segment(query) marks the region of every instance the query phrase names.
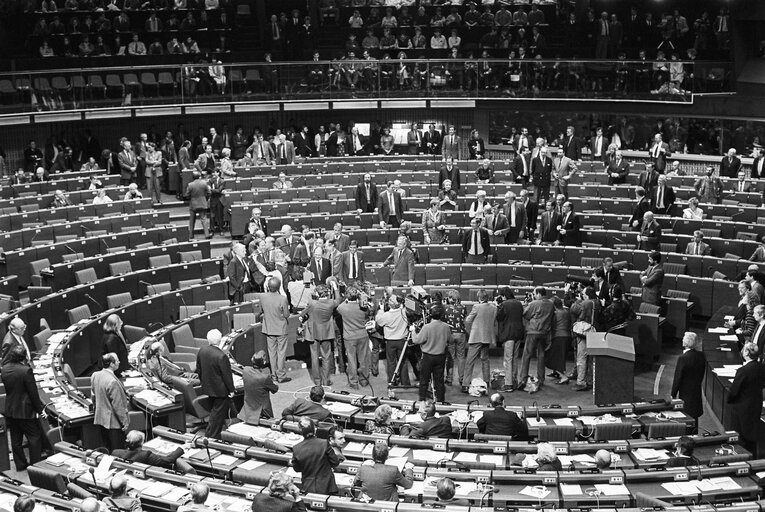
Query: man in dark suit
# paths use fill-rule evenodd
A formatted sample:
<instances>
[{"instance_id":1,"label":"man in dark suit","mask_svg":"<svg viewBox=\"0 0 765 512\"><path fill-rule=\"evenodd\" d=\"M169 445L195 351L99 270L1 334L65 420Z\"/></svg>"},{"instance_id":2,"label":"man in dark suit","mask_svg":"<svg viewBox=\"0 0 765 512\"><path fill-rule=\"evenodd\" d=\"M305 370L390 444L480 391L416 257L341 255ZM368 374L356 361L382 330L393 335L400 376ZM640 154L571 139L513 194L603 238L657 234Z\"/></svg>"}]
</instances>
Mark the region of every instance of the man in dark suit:
<instances>
[{"instance_id":1,"label":"man in dark suit","mask_svg":"<svg viewBox=\"0 0 765 512\"><path fill-rule=\"evenodd\" d=\"M684 412L694 419L698 429L698 418L703 414L702 385L706 368L706 358L699 345L696 333L692 332L686 332L682 339L683 354L678 358L670 396L684 400Z\"/></svg>"},{"instance_id":2,"label":"man in dark suit","mask_svg":"<svg viewBox=\"0 0 765 512\"><path fill-rule=\"evenodd\" d=\"M293 142L295 146L295 151L298 156L304 157L311 157L314 153L310 139L309 134L309 130L308 126L303 126L300 132L295 135Z\"/></svg>"},{"instance_id":3,"label":"man in dark suit","mask_svg":"<svg viewBox=\"0 0 765 512\"><path fill-rule=\"evenodd\" d=\"M597 268L593 274L593 282L598 293L598 298L610 304L614 287L617 286L624 290L624 283L620 272L618 268L614 266L613 258L607 257L603 259L602 265Z\"/></svg>"},{"instance_id":4,"label":"man in dark suit","mask_svg":"<svg viewBox=\"0 0 765 512\"><path fill-rule=\"evenodd\" d=\"M538 217L538 202L532 199L526 189L521 189L519 198L526 211L526 220L527 224L526 229L528 239L532 239L536 230Z\"/></svg>"},{"instance_id":5,"label":"man in dark suit","mask_svg":"<svg viewBox=\"0 0 765 512\"><path fill-rule=\"evenodd\" d=\"M561 245L568 246L581 246L581 241L580 222L578 217L573 210L572 202L566 201L563 206L563 211L561 223L558 228L559 234L559 241Z\"/></svg>"},{"instance_id":6,"label":"man in dark suit","mask_svg":"<svg viewBox=\"0 0 765 512\"><path fill-rule=\"evenodd\" d=\"M262 320L262 332L266 337L270 364L274 379L278 382L283 383L293 380L286 375L285 364L287 349L287 330L290 313L289 305L285 296L279 293L282 286L281 281L275 277L271 277L266 284L267 292L258 295L263 313Z\"/></svg>"},{"instance_id":7,"label":"man in dark suit","mask_svg":"<svg viewBox=\"0 0 765 512\"><path fill-rule=\"evenodd\" d=\"M302 417L307 417L316 422L333 422L331 412L322 405L324 397L324 388L320 385L315 385L310 389L308 398L298 398L291 404L282 410L282 417L283 421L296 421Z\"/></svg>"},{"instance_id":8,"label":"man in dark suit","mask_svg":"<svg viewBox=\"0 0 765 512\"><path fill-rule=\"evenodd\" d=\"M675 193L673 187L672 187L666 183L666 176L662 174L658 176L657 186L653 189L651 199L651 208L654 213L659 214L669 215L672 213L675 201Z\"/></svg>"},{"instance_id":9,"label":"man in dark suit","mask_svg":"<svg viewBox=\"0 0 765 512\"><path fill-rule=\"evenodd\" d=\"M26 330L26 324L21 318L17 317L10 321L7 334L6 334L0 347L0 356L1 360L0 364L4 365L9 362L9 354L12 348L16 346L22 346L24 349L27 356L27 360L31 361L32 359L28 344L24 337Z\"/></svg>"},{"instance_id":10,"label":"man in dark suit","mask_svg":"<svg viewBox=\"0 0 765 512\"><path fill-rule=\"evenodd\" d=\"M661 133L656 133L654 137L654 142L649 151L649 156L657 172L663 173L666 168L668 158L670 158L671 154L669 146L666 142L663 142Z\"/></svg>"},{"instance_id":11,"label":"man in dark suit","mask_svg":"<svg viewBox=\"0 0 765 512\"><path fill-rule=\"evenodd\" d=\"M359 281L365 281L365 265L363 252L358 250L358 244L356 240L352 240L347 251L343 252L341 256L341 268L340 273L341 279L344 283L349 284Z\"/></svg>"},{"instance_id":12,"label":"man in dark suit","mask_svg":"<svg viewBox=\"0 0 765 512\"><path fill-rule=\"evenodd\" d=\"M531 153L528 149L524 149L518 152L516 152L515 148L511 146L509 150L512 158L510 170L512 170L515 183L523 183L525 187L531 179Z\"/></svg>"},{"instance_id":13,"label":"man in dark suit","mask_svg":"<svg viewBox=\"0 0 765 512\"><path fill-rule=\"evenodd\" d=\"M451 420L445 415L439 417L435 417L436 411L435 403L430 400L420 402L419 409L419 414L423 421L422 423L412 426L406 425L401 428L401 436L419 436L427 438L439 437L440 438L448 438L452 437L452 429Z\"/></svg>"},{"instance_id":14,"label":"man in dark suit","mask_svg":"<svg viewBox=\"0 0 765 512\"><path fill-rule=\"evenodd\" d=\"M525 238L527 226L526 210L521 202L516 201L516 196L514 192L507 192L505 195L505 203L503 206L503 214L507 221L508 230L505 239L505 243L512 244L517 243L519 239ZM491 230L491 227L487 225Z\"/></svg>"},{"instance_id":15,"label":"man in dark suit","mask_svg":"<svg viewBox=\"0 0 765 512\"><path fill-rule=\"evenodd\" d=\"M659 172L655 169L654 165L649 163L650 164L646 164L646 169L639 174L638 179L638 186L642 187L645 190L646 196L650 198L653 190L657 186L658 182Z\"/></svg>"},{"instance_id":16,"label":"man in dark suit","mask_svg":"<svg viewBox=\"0 0 765 512\"><path fill-rule=\"evenodd\" d=\"M460 173L458 168L454 163L454 159L451 157L447 157L439 173L439 189L443 188L443 182L446 180L450 180L452 189L459 193L460 185Z\"/></svg>"},{"instance_id":17,"label":"man in dark suit","mask_svg":"<svg viewBox=\"0 0 765 512\"><path fill-rule=\"evenodd\" d=\"M558 241L559 234L558 229L561 222L561 215L554 208L552 201L547 201L545 204L545 210L542 214L540 223L539 240L542 243L552 244Z\"/></svg>"},{"instance_id":18,"label":"man in dark suit","mask_svg":"<svg viewBox=\"0 0 765 512\"><path fill-rule=\"evenodd\" d=\"M606 162L608 145L608 138L604 135L602 127L597 127L595 136L591 137L589 146L590 148L591 159L594 160Z\"/></svg>"},{"instance_id":19,"label":"man in dark suit","mask_svg":"<svg viewBox=\"0 0 765 512\"><path fill-rule=\"evenodd\" d=\"M731 192L736 193L740 193L757 192L757 186L753 183L748 182L746 179L746 174L743 169L739 169L736 181L728 181L728 187ZM752 171L754 174L754 167Z\"/></svg>"},{"instance_id":20,"label":"man in dark suit","mask_svg":"<svg viewBox=\"0 0 765 512\"><path fill-rule=\"evenodd\" d=\"M642 301L648 304L656 305L660 305L661 301L661 289L663 284L664 274L663 266L661 262L661 253L654 250L649 253L648 258L648 266L640 275L640 279L642 287Z\"/></svg>"},{"instance_id":21,"label":"man in dark suit","mask_svg":"<svg viewBox=\"0 0 765 512\"><path fill-rule=\"evenodd\" d=\"M528 429L525 422L520 419L515 413L504 408L504 396L500 393L493 393L490 398L490 405L495 409L490 411L484 411L482 417L478 419L477 424L480 433L492 435L499 435L510 436L518 440L525 440L528 436Z\"/></svg>"},{"instance_id":22,"label":"man in dark suit","mask_svg":"<svg viewBox=\"0 0 765 512\"><path fill-rule=\"evenodd\" d=\"M505 382L502 391L513 391L517 385L518 353L521 343L524 337L523 306L509 287L503 287L500 291L501 302L498 306L496 315L498 330L497 341L503 345L503 364L505 372Z\"/></svg>"},{"instance_id":23,"label":"man in dark suit","mask_svg":"<svg viewBox=\"0 0 765 512\"><path fill-rule=\"evenodd\" d=\"M756 344L760 355L759 358L759 362L763 363L763 351L765 351L765 305L756 305L753 310L753 317L756 323L756 325L751 338L752 343Z\"/></svg>"},{"instance_id":24,"label":"man in dark suit","mask_svg":"<svg viewBox=\"0 0 765 512\"><path fill-rule=\"evenodd\" d=\"M582 154L582 147L583 145L582 140L574 135L574 126L568 126L566 130L566 135L562 142L563 152L565 156L574 161L578 161L581 160Z\"/></svg>"},{"instance_id":25,"label":"man in dark suit","mask_svg":"<svg viewBox=\"0 0 765 512\"><path fill-rule=\"evenodd\" d=\"M653 212L649 211L643 215L643 222L637 237L638 245L640 250L657 251L660 249L660 245L662 232L660 225L655 221Z\"/></svg>"},{"instance_id":26,"label":"man in dark suit","mask_svg":"<svg viewBox=\"0 0 765 512\"><path fill-rule=\"evenodd\" d=\"M133 430L127 433L125 444L126 448L113 450L112 455L129 461L134 462L171 469L178 468L179 472L185 470L191 467L188 463L179 459L190 446L179 447L170 453L165 455L155 453L149 450L144 449L145 436L143 432Z\"/></svg>"},{"instance_id":27,"label":"man in dark suit","mask_svg":"<svg viewBox=\"0 0 765 512\"><path fill-rule=\"evenodd\" d=\"M308 269L313 275L312 279L312 283L315 286L322 284L326 284L327 279L332 275L332 264L329 259L323 257L323 249L320 247L315 247L313 251L313 256L309 262Z\"/></svg>"},{"instance_id":28,"label":"man in dark suit","mask_svg":"<svg viewBox=\"0 0 765 512\"><path fill-rule=\"evenodd\" d=\"M228 294L232 304L242 302L244 298L244 294L249 292L251 288L252 277L249 266L246 260L246 248L242 243L237 243L232 247L233 257L226 269L226 274L228 278Z\"/></svg>"},{"instance_id":29,"label":"man in dark suit","mask_svg":"<svg viewBox=\"0 0 765 512\"><path fill-rule=\"evenodd\" d=\"M387 181L387 190L380 194L379 203L379 219L381 228L385 228L386 223L395 228L400 227L404 212L403 202L400 194L393 189L393 181Z\"/></svg>"},{"instance_id":30,"label":"man in dark suit","mask_svg":"<svg viewBox=\"0 0 765 512\"><path fill-rule=\"evenodd\" d=\"M741 159L736 156L736 149L731 147L728 151L726 156L722 158L721 162L719 175L722 177L736 178L741 167Z\"/></svg>"},{"instance_id":31,"label":"man in dark suit","mask_svg":"<svg viewBox=\"0 0 765 512\"><path fill-rule=\"evenodd\" d=\"M628 162L622 158L622 150L616 150L614 159L610 160L606 169L608 177L608 184L610 185L625 184L628 175L630 167Z\"/></svg>"},{"instance_id":32,"label":"man in dark suit","mask_svg":"<svg viewBox=\"0 0 765 512\"><path fill-rule=\"evenodd\" d=\"M214 329L206 333L209 344L199 350L196 360L196 369L200 379L203 393L209 396L212 402L208 423L205 434L209 438L218 439L232 404L231 396L235 391L229 357L219 347L222 337L221 331Z\"/></svg>"},{"instance_id":33,"label":"man in dark suit","mask_svg":"<svg viewBox=\"0 0 765 512\"><path fill-rule=\"evenodd\" d=\"M310 300L299 317L301 324L305 326L305 340L311 344L310 348L312 365L310 373L315 384L332 386L331 376L334 356L332 345L336 337L336 323L333 318L334 313L338 305L338 301L330 297L330 288L322 284L316 283L315 298ZM314 259L313 263L318 263Z\"/></svg>"},{"instance_id":34,"label":"man in dark suit","mask_svg":"<svg viewBox=\"0 0 765 512\"><path fill-rule=\"evenodd\" d=\"M441 146L441 134L436 130L434 124L430 124L427 132L423 136L422 140L423 148L422 148L424 153L430 155L435 155L440 154Z\"/></svg>"},{"instance_id":35,"label":"man in dark suit","mask_svg":"<svg viewBox=\"0 0 765 512\"><path fill-rule=\"evenodd\" d=\"M285 260L291 268L295 263L295 253L298 247L302 246L302 241L298 235L294 234L291 226L285 224L281 230L281 236L276 241L275 246L283 252L286 256Z\"/></svg>"},{"instance_id":36,"label":"man in dark suit","mask_svg":"<svg viewBox=\"0 0 765 512\"><path fill-rule=\"evenodd\" d=\"M372 213L378 206L378 193L376 184L372 183L371 179L371 175L367 173L364 175L363 182L358 184L356 188L354 197L356 210L360 213Z\"/></svg>"},{"instance_id":37,"label":"man in dark suit","mask_svg":"<svg viewBox=\"0 0 765 512\"><path fill-rule=\"evenodd\" d=\"M412 286L414 283L414 274L415 258L413 252L408 246L409 239L402 235L398 237L396 246L384 262L383 266L393 266L390 270L391 276L391 286Z\"/></svg>"},{"instance_id":38,"label":"man in dark suit","mask_svg":"<svg viewBox=\"0 0 765 512\"><path fill-rule=\"evenodd\" d=\"M759 144L755 144L753 154L754 159L752 164L751 175L751 179L758 179L765 178L765 156L763 153L763 148Z\"/></svg>"},{"instance_id":39,"label":"man in dark suit","mask_svg":"<svg viewBox=\"0 0 765 512\"><path fill-rule=\"evenodd\" d=\"M387 443L375 443L372 452L372 458L373 464L364 464L360 466L354 481L354 487L360 487L364 494L375 500L398 501L398 486L408 490L413 484L413 464L409 463L401 471L397 466L385 464L389 454L389 448Z\"/></svg>"},{"instance_id":40,"label":"man in dark suit","mask_svg":"<svg viewBox=\"0 0 765 512\"><path fill-rule=\"evenodd\" d=\"M728 403L731 407L732 428L738 432L741 437L741 444L753 454L757 455L757 441L759 437L760 421L762 410L762 392L765 385L765 368L757 361L759 354L757 347L754 343L746 343L741 352L744 361L743 366L737 370L732 384L729 390Z\"/></svg>"},{"instance_id":41,"label":"man in dark suit","mask_svg":"<svg viewBox=\"0 0 765 512\"><path fill-rule=\"evenodd\" d=\"M41 460L42 440L42 432L39 422L38 415L43 414L43 404L40 399L32 369L28 363L26 350L20 345L15 345L8 351L6 359L0 371L6 394L4 414L10 431L11 447L17 471L24 471L30 463L33 464ZM23 439L26 435L29 451L29 462L26 458L23 447Z\"/></svg>"},{"instance_id":42,"label":"man in dark suit","mask_svg":"<svg viewBox=\"0 0 765 512\"><path fill-rule=\"evenodd\" d=\"M707 256L711 254L711 249L709 245L703 241L703 232L699 230L695 230L693 234L694 238L690 243L689 241L686 247L685 254L692 255L703 256Z\"/></svg>"},{"instance_id":43,"label":"man in dark suit","mask_svg":"<svg viewBox=\"0 0 765 512\"><path fill-rule=\"evenodd\" d=\"M630 228L635 231L639 230L645 213L650 211L650 202L646 196L645 189L639 185L635 190L636 200L637 198L636 204L633 210L633 213L630 219Z\"/></svg>"},{"instance_id":44,"label":"man in dark suit","mask_svg":"<svg viewBox=\"0 0 765 512\"><path fill-rule=\"evenodd\" d=\"M471 264L485 264L491 252L490 238L487 230L481 226L481 220L474 217L471 221L471 229L465 232L463 239L462 246L465 262Z\"/></svg>"},{"instance_id":45,"label":"man in dark suit","mask_svg":"<svg viewBox=\"0 0 765 512\"><path fill-rule=\"evenodd\" d=\"M208 183L203 178L201 172L194 170L193 175L194 180L187 185L186 194L189 198L189 240L195 239L194 232L197 216L199 216L202 224L205 238L209 238L213 237L209 233L209 199L211 195L211 191Z\"/></svg>"},{"instance_id":46,"label":"man in dark suit","mask_svg":"<svg viewBox=\"0 0 765 512\"><path fill-rule=\"evenodd\" d=\"M252 366L245 367L243 371L244 403L238 415L239 419L248 424L258 425L261 418L270 419L274 416L270 398L270 394L278 392L279 388L268 369L265 351L259 350L251 358Z\"/></svg>"},{"instance_id":47,"label":"man in dark suit","mask_svg":"<svg viewBox=\"0 0 765 512\"><path fill-rule=\"evenodd\" d=\"M539 149L539 155L531 160L531 166L532 185L534 186L534 200L538 203L549 199L552 171L552 162L547 153L547 147L544 146Z\"/></svg>"},{"instance_id":48,"label":"man in dark suit","mask_svg":"<svg viewBox=\"0 0 765 512\"><path fill-rule=\"evenodd\" d=\"M324 495L335 495L338 491L334 476L333 469L339 465L340 461L337 455L326 439L318 439L315 435L315 428L314 423L310 418L304 417L299 420L299 428L304 440L293 447L292 467L301 474L301 488L304 493L320 493Z\"/></svg>"}]
</instances>

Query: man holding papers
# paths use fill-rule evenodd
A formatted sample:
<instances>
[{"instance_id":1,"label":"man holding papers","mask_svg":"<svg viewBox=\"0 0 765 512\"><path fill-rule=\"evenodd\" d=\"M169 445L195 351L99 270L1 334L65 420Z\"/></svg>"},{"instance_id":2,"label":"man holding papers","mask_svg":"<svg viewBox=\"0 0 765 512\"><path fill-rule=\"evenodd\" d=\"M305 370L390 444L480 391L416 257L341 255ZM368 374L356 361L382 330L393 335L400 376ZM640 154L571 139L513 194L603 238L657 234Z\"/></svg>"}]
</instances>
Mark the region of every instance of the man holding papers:
<instances>
[{"instance_id":1,"label":"man holding papers","mask_svg":"<svg viewBox=\"0 0 765 512\"><path fill-rule=\"evenodd\" d=\"M684 401L684 412L695 420L696 430L698 429L698 419L703 413L703 406L701 390L706 368L706 358L699 346L697 335L692 332L686 332L682 340L683 354L678 358L671 392L673 399L678 397Z\"/></svg>"}]
</instances>

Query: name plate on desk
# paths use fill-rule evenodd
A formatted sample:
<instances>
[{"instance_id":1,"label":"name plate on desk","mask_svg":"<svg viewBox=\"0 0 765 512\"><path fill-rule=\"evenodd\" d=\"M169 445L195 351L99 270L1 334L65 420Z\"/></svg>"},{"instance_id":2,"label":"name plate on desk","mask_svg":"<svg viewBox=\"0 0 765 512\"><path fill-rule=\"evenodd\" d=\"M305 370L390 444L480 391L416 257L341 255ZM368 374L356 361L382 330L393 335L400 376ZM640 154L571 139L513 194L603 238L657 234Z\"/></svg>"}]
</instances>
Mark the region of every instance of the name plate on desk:
<instances>
[{"instance_id":1,"label":"name plate on desk","mask_svg":"<svg viewBox=\"0 0 765 512\"><path fill-rule=\"evenodd\" d=\"M622 475L612 475L609 480L609 484L613 485L618 484L623 484L624 482L624 476Z\"/></svg>"},{"instance_id":2,"label":"name plate on desk","mask_svg":"<svg viewBox=\"0 0 765 512\"><path fill-rule=\"evenodd\" d=\"M557 483L557 476L544 476L542 480L542 484L545 485L556 485Z\"/></svg>"},{"instance_id":3,"label":"name plate on desk","mask_svg":"<svg viewBox=\"0 0 765 512\"><path fill-rule=\"evenodd\" d=\"M233 456L239 458L245 458L245 452L244 450L236 449L233 452Z\"/></svg>"},{"instance_id":4,"label":"name plate on desk","mask_svg":"<svg viewBox=\"0 0 765 512\"><path fill-rule=\"evenodd\" d=\"M690 475L686 472L679 472L681 473L676 473L674 476L674 481L688 481Z\"/></svg>"},{"instance_id":5,"label":"name plate on desk","mask_svg":"<svg viewBox=\"0 0 765 512\"><path fill-rule=\"evenodd\" d=\"M507 446L494 446L493 449L493 453L498 454L506 454L507 452Z\"/></svg>"},{"instance_id":6,"label":"name plate on desk","mask_svg":"<svg viewBox=\"0 0 765 512\"><path fill-rule=\"evenodd\" d=\"M144 479L146 478L146 474L145 469L132 469L131 471L133 476L137 478Z\"/></svg>"}]
</instances>

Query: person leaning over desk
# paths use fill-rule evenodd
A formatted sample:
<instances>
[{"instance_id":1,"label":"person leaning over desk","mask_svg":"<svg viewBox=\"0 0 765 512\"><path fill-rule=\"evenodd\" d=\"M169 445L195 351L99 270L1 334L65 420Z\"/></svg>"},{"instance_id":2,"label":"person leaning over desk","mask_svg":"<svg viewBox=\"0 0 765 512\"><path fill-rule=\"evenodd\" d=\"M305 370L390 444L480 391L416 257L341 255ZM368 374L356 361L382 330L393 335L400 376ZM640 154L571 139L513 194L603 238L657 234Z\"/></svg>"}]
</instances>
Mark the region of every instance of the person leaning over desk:
<instances>
[{"instance_id":1,"label":"person leaning over desk","mask_svg":"<svg viewBox=\"0 0 765 512\"><path fill-rule=\"evenodd\" d=\"M362 491L372 499L388 501L398 501L398 486L408 490L413 484L413 463L407 462L402 470L391 464L385 464L389 454L389 446L383 442L374 444L372 452L372 461L367 460L359 466L354 482L354 486L360 486Z\"/></svg>"}]
</instances>

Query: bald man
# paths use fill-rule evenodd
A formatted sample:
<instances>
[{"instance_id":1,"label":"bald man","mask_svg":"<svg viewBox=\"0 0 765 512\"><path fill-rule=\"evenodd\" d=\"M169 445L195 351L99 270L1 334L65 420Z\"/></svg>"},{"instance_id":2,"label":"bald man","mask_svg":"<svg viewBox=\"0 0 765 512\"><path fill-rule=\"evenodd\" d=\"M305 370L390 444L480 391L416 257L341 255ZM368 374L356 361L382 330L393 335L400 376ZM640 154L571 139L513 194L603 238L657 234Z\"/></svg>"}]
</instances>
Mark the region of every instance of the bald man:
<instances>
[{"instance_id":1,"label":"bald man","mask_svg":"<svg viewBox=\"0 0 765 512\"><path fill-rule=\"evenodd\" d=\"M219 330L213 328L207 335L208 345L201 348L197 354L196 367L201 383L203 393L209 396L212 403L208 424L205 434L208 438L218 439L232 403L231 398L235 390L229 358L227 354L223 352L219 346L223 337Z\"/></svg>"},{"instance_id":2,"label":"bald man","mask_svg":"<svg viewBox=\"0 0 765 512\"><path fill-rule=\"evenodd\" d=\"M109 487L111 494L103 500L103 504L110 510L116 510L122 512L140 512L142 509L140 500L127 494L127 479L122 475L117 475L110 480Z\"/></svg>"},{"instance_id":3,"label":"bald man","mask_svg":"<svg viewBox=\"0 0 765 512\"><path fill-rule=\"evenodd\" d=\"M600 449L595 453L596 468L601 470L610 468L612 460L611 453L604 449Z\"/></svg>"},{"instance_id":4,"label":"bald man","mask_svg":"<svg viewBox=\"0 0 765 512\"><path fill-rule=\"evenodd\" d=\"M16 317L10 322L8 331L3 340L0 350L1 365L6 365L9 361L9 351L15 346L21 346L24 348L27 355L27 359L31 361L31 353L28 345L24 337L26 329L26 323L20 318Z\"/></svg>"}]
</instances>

